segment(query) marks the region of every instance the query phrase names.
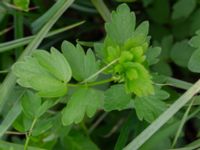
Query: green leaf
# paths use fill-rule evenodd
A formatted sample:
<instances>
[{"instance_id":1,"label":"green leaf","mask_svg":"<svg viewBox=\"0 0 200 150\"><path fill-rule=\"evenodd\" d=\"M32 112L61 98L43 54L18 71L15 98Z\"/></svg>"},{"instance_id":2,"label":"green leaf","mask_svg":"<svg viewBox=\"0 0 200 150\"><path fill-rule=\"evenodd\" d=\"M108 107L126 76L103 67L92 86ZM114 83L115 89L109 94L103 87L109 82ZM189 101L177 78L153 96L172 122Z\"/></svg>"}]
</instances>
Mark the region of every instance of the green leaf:
<instances>
[{"instance_id":1,"label":"green leaf","mask_svg":"<svg viewBox=\"0 0 200 150\"><path fill-rule=\"evenodd\" d=\"M153 66L153 70L163 75L172 76L172 70L170 66L167 62L163 61L159 61L158 63Z\"/></svg>"},{"instance_id":2,"label":"green leaf","mask_svg":"<svg viewBox=\"0 0 200 150\"><path fill-rule=\"evenodd\" d=\"M40 97L36 94L30 91L27 91L23 96L21 100L21 104L23 109L24 114L31 119L38 118L44 114L54 103L54 101L52 100L47 100L42 103L42 101L41 97Z\"/></svg>"},{"instance_id":3,"label":"green leaf","mask_svg":"<svg viewBox=\"0 0 200 150\"><path fill-rule=\"evenodd\" d=\"M14 0L14 4L19 8L25 11L28 11L29 9L30 0Z\"/></svg>"},{"instance_id":4,"label":"green leaf","mask_svg":"<svg viewBox=\"0 0 200 150\"><path fill-rule=\"evenodd\" d=\"M179 66L183 67L187 67L189 60L191 56L194 51L194 48L193 48L189 45L187 40L183 40L183 41L175 43L172 48L170 55L171 58L175 63L176 64Z\"/></svg>"},{"instance_id":5,"label":"green leaf","mask_svg":"<svg viewBox=\"0 0 200 150\"><path fill-rule=\"evenodd\" d=\"M37 121L34 127L34 131L33 129L32 134L33 136L37 136L40 135L53 127L53 122L54 124L53 120L54 122L54 118L50 117L52 118L48 117L50 118L42 118L38 120Z\"/></svg>"},{"instance_id":6,"label":"green leaf","mask_svg":"<svg viewBox=\"0 0 200 150\"><path fill-rule=\"evenodd\" d=\"M189 61L188 66L189 70L193 72L200 73L200 48L198 48L198 49L194 51Z\"/></svg>"},{"instance_id":7,"label":"green leaf","mask_svg":"<svg viewBox=\"0 0 200 150\"><path fill-rule=\"evenodd\" d=\"M72 74L73 78L77 80L78 81L82 81L98 71L99 67L99 66L95 58L94 54L90 48L85 55L83 48L82 48L78 43L76 47L72 44L70 42L64 41L62 44L62 51L64 55L68 61L72 69ZM95 80L97 77L90 80L90 82Z\"/></svg>"},{"instance_id":8,"label":"green leaf","mask_svg":"<svg viewBox=\"0 0 200 150\"><path fill-rule=\"evenodd\" d=\"M161 24L163 24L168 23L168 22L170 18L170 4L169 0L154 0L153 4L152 2L151 8L150 6L147 10L147 12L150 18L151 19L155 22Z\"/></svg>"},{"instance_id":9,"label":"green leaf","mask_svg":"<svg viewBox=\"0 0 200 150\"><path fill-rule=\"evenodd\" d=\"M12 67L14 74L18 77L17 81L21 86L29 88L33 88L34 90L38 91L38 94L43 97L59 97L65 95L67 91L67 87L66 83L68 82L71 77L71 70L66 60L58 51L52 50L52 54L51 55L45 52L39 51L35 52L33 56L34 57L26 57L24 61L18 62ZM48 59L54 60L51 62Z\"/></svg>"},{"instance_id":10,"label":"green leaf","mask_svg":"<svg viewBox=\"0 0 200 150\"><path fill-rule=\"evenodd\" d=\"M41 66L45 68L53 75L60 80L66 83L71 79L72 74L71 69L67 61L64 56L59 51L54 48L51 48L51 53L49 53L46 51L40 50L36 51L33 53L33 57L35 57Z\"/></svg>"},{"instance_id":11,"label":"green leaf","mask_svg":"<svg viewBox=\"0 0 200 150\"><path fill-rule=\"evenodd\" d=\"M200 29L200 18L199 20L200 16L200 9L197 9L190 17L188 22L190 22L189 27L190 33L191 35L195 34L196 31Z\"/></svg>"},{"instance_id":12,"label":"green leaf","mask_svg":"<svg viewBox=\"0 0 200 150\"><path fill-rule=\"evenodd\" d=\"M140 120L146 120L147 122L151 122L153 121L167 108L165 102L161 101L168 98L169 96L170 95L166 92L158 88L155 88L155 92L154 95L152 95L141 97L136 97L134 100L135 108L137 115Z\"/></svg>"},{"instance_id":13,"label":"green leaf","mask_svg":"<svg viewBox=\"0 0 200 150\"><path fill-rule=\"evenodd\" d=\"M90 88L80 88L73 94L69 101L67 105L64 109L62 113L62 121L64 125L69 125L73 123L80 123L83 119L85 115L85 113L88 117L92 117L95 113L97 109L99 109L102 105L102 101L103 97L101 92Z\"/></svg>"},{"instance_id":14,"label":"green leaf","mask_svg":"<svg viewBox=\"0 0 200 150\"><path fill-rule=\"evenodd\" d=\"M168 61L170 57L170 51L173 45L173 36L171 35L167 36L166 36L162 38L161 43L162 50L160 55L160 59L166 61Z\"/></svg>"},{"instance_id":15,"label":"green leaf","mask_svg":"<svg viewBox=\"0 0 200 150\"><path fill-rule=\"evenodd\" d=\"M146 55L147 58L146 59L149 65L149 66L157 63L159 60L157 57L159 56L161 52L161 48L159 47L151 47L147 50Z\"/></svg>"},{"instance_id":16,"label":"green leaf","mask_svg":"<svg viewBox=\"0 0 200 150\"><path fill-rule=\"evenodd\" d=\"M197 35L193 37L192 38L189 42L190 45L195 48L199 48L200 46L200 31L199 29L196 33Z\"/></svg>"},{"instance_id":17,"label":"green leaf","mask_svg":"<svg viewBox=\"0 0 200 150\"><path fill-rule=\"evenodd\" d=\"M33 93L34 92L28 91L23 95L23 96L21 100L21 104L23 109L23 111L26 116L31 118L32 119L36 117L37 117L38 111L40 107L41 103L41 99L38 95Z\"/></svg>"},{"instance_id":18,"label":"green leaf","mask_svg":"<svg viewBox=\"0 0 200 150\"><path fill-rule=\"evenodd\" d=\"M72 133L68 136L64 138L65 147L67 147L67 149L72 150L99 150L99 148L87 137L79 132L74 132Z\"/></svg>"},{"instance_id":19,"label":"green leaf","mask_svg":"<svg viewBox=\"0 0 200 150\"><path fill-rule=\"evenodd\" d=\"M135 28L135 15L132 11L131 13L129 7L125 4L120 4L122 5L118 6L117 10L112 12L111 20L112 21L105 24L105 28L107 33L107 36L117 43L121 45L122 44L128 39L133 36L133 35Z\"/></svg>"},{"instance_id":20,"label":"green leaf","mask_svg":"<svg viewBox=\"0 0 200 150\"><path fill-rule=\"evenodd\" d=\"M120 85L116 85L110 86L112 87L108 89L105 93L104 108L106 111L119 110L119 111L127 108L127 105L130 103L131 99L131 95L126 93L125 88L123 84L118 84Z\"/></svg>"},{"instance_id":21,"label":"green leaf","mask_svg":"<svg viewBox=\"0 0 200 150\"><path fill-rule=\"evenodd\" d=\"M186 18L192 13L196 6L196 0L180 0L178 1L174 4L173 9L172 18L175 19Z\"/></svg>"}]
</instances>

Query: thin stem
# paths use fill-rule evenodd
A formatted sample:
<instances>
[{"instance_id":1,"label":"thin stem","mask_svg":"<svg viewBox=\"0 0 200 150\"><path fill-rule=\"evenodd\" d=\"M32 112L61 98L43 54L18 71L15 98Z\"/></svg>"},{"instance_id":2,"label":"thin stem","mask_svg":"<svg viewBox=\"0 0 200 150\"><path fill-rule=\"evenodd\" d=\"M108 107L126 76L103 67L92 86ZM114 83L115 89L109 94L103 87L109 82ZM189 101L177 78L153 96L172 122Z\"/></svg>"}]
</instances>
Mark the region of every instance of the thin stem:
<instances>
[{"instance_id":1,"label":"thin stem","mask_svg":"<svg viewBox=\"0 0 200 150\"><path fill-rule=\"evenodd\" d=\"M166 77L166 84L170 85L171 86L186 90L190 88L193 84L188 82L177 79L170 77Z\"/></svg>"},{"instance_id":2,"label":"thin stem","mask_svg":"<svg viewBox=\"0 0 200 150\"><path fill-rule=\"evenodd\" d=\"M98 11L104 20L108 22L109 20L110 22L111 17L110 16L110 12L106 5L105 4L103 0L91 0L91 1Z\"/></svg>"},{"instance_id":3,"label":"thin stem","mask_svg":"<svg viewBox=\"0 0 200 150\"><path fill-rule=\"evenodd\" d=\"M36 36L37 35L32 35L34 36L30 36L18 39L12 41L6 42L2 44L0 44L0 53L3 52L11 50L11 49L26 45L27 44L33 40ZM82 21L77 23L58 29L55 30L48 33L45 37L45 38L53 36L63 32L74 28L79 26L85 22L86 21Z\"/></svg>"},{"instance_id":4,"label":"thin stem","mask_svg":"<svg viewBox=\"0 0 200 150\"><path fill-rule=\"evenodd\" d=\"M1 31L0 32L0 36L8 32L12 29L13 29L13 26L12 26L10 27L9 27Z\"/></svg>"},{"instance_id":5,"label":"thin stem","mask_svg":"<svg viewBox=\"0 0 200 150\"><path fill-rule=\"evenodd\" d=\"M32 132L35 125L37 121L37 118L35 118L32 123L28 133L27 132L26 142L25 140L24 150L27 150L28 148L28 146Z\"/></svg>"},{"instance_id":6,"label":"thin stem","mask_svg":"<svg viewBox=\"0 0 200 150\"><path fill-rule=\"evenodd\" d=\"M176 145L178 138L179 137L185 123L187 119L189 113L191 109L194 102L194 99L193 99L187 109L185 113L184 114L178 129L176 133L175 137L173 141L172 148Z\"/></svg>"},{"instance_id":7,"label":"thin stem","mask_svg":"<svg viewBox=\"0 0 200 150\"><path fill-rule=\"evenodd\" d=\"M26 132L22 132L10 131L6 131L5 134L16 135L26 135L27 133Z\"/></svg>"},{"instance_id":8,"label":"thin stem","mask_svg":"<svg viewBox=\"0 0 200 150\"><path fill-rule=\"evenodd\" d=\"M102 114L97 120L89 129L89 134L91 134L96 127L100 124L103 119L104 121L104 118L109 114L105 112L105 113Z\"/></svg>"},{"instance_id":9,"label":"thin stem","mask_svg":"<svg viewBox=\"0 0 200 150\"><path fill-rule=\"evenodd\" d=\"M0 70L0 74L5 74L9 72L8 70Z\"/></svg>"},{"instance_id":10,"label":"thin stem","mask_svg":"<svg viewBox=\"0 0 200 150\"><path fill-rule=\"evenodd\" d=\"M88 77L88 78L81 82L81 84L86 83L101 73L107 69L114 64L119 60L119 59L120 58L116 59L111 62L107 65L92 75Z\"/></svg>"},{"instance_id":11,"label":"thin stem","mask_svg":"<svg viewBox=\"0 0 200 150\"><path fill-rule=\"evenodd\" d=\"M68 86L73 87L86 86L93 86L100 85L106 83L108 83L114 80L113 78L108 78L110 79L107 79L95 82L87 83L86 85L84 84L70 84L72 83L67 84Z\"/></svg>"},{"instance_id":12,"label":"thin stem","mask_svg":"<svg viewBox=\"0 0 200 150\"><path fill-rule=\"evenodd\" d=\"M81 127L85 134L85 135L89 137L88 130L83 120L80 124Z\"/></svg>"}]
</instances>

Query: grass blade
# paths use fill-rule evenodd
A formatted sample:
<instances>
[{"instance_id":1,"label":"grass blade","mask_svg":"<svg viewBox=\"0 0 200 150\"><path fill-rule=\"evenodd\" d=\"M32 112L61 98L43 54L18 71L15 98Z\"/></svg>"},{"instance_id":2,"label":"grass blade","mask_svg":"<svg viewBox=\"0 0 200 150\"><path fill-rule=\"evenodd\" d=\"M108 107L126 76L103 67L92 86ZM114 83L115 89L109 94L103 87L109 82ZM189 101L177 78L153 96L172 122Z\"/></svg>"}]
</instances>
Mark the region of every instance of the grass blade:
<instances>
[{"instance_id":1,"label":"grass blade","mask_svg":"<svg viewBox=\"0 0 200 150\"><path fill-rule=\"evenodd\" d=\"M91 1L98 11L104 20L108 22L108 20L109 22L111 18L109 9L108 9L103 0L91 0Z\"/></svg>"},{"instance_id":2,"label":"grass blade","mask_svg":"<svg viewBox=\"0 0 200 150\"><path fill-rule=\"evenodd\" d=\"M0 141L0 149L3 150L23 150L23 145L11 143L10 142ZM29 145L28 150L45 150L45 149L34 147L30 146Z\"/></svg>"},{"instance_id":3,"label":"grass blade","mask_svg":"<svg viewBox=\"0 0 200 150\"><path fill-rule=\"evenodd\" d=\"M7 42L0 44L0 53L11 50L18 47L23 46L31 42L35 37L35 35L34 35L32 36L31 36L15 40L8 42ZM82 22L78 22L68 26L64 27L48 33L45 38L53 36L68 30L72 29L81 25L86 21L80 21Z\"/></svg>"},{"instance_id":4,"label":"grass blade","mask_svg":"<svg viewBox=\"0 0 200 150\"><path fill-rule=\"evenodd\" d=\"M199 92L200 88L200 80L199 80L188 90L179 98L162 114L150 125L139 135L123 149L126 150L136 150L140 148L153 134L157 131L177 112L190 100L193 96Z\"/></svg>"},{"instance_id":5,"label":"grass blade","mask_svg":"<svg viewBox=\"0 0 200 150\"><path fill-rule=\"evenodd\" d=\"M188 115L190 111L190 109L191 109L195 99L192 99L192 100L187 109L186 112L185 112L180 124L175 136L175 137L173 141L172 147L174 147L176 145L178 138L180 135L184 125L187 119Z\"/></svg>"},{"instance_id":6,"label":"grass blade","mask_svg":"<svg viewBox=\"0 0 200 150\"><path fill-rule=\"evenodd\" d=\"M21 109L21 107L20 100L22 96L24 93L24 91L22 91L18 98L17 99L17 100L8 113L3 121L0 126L0 139L8 129L16 119L21 112L22 107Z\"/></svg>"}]
</instances>

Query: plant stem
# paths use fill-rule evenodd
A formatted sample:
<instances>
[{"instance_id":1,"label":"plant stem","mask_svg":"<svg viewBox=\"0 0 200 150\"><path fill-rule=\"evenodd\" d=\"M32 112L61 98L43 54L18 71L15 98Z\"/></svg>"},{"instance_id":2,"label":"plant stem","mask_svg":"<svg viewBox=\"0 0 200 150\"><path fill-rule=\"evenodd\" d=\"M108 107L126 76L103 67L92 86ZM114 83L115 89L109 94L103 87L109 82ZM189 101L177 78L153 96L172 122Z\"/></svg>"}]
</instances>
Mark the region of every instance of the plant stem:
<instances>
[{"instance_id":1,"label":"plant stem","mask_svg":"<svg viewBox=\"0 0 200 150\"><path fill-rule=\"evenodd\" d=\"M111 18L110 17L110 12L106 5L105 4L103 0L91 0L91 1L98 11L104 20L108 22L108 20L109 22Z\"/></svg>"},{"instance_id":2,"label":"plant stem","mask_svg":"<svg viewBox=\"0 0 200 150\"><path fill-rule=\"evenodd\" d=\"M37 121L37 117L36 119L35 117L32 123L28 133L26 139L24 147L24 150L27 150L28 148L28 146L32 132L35 125Z\"/></svg>"},{"instance_id":3,"label":"plant stem","mask_svg":"<svg viewBox=\"0 0 200 150\"><path fill-rule=\"evenodd\" d=\"M37 35L32 35L34 36L30 36L22 38L7 42L0 44L0 53L11 50L11 49L26 45L27 44L31 42L36 36ZM80 21L82 22L78 22L68 26L58 29L55 30L48 33L45 37L45 38L53 36L63 32L74 28L79 26L85 22L86 21Z\"/></svg>"},{"instance_id":4,"label":"plant stem","mask_svg":"<svg viewBox=\"0 0 200 150\"><path fill-rule=\"evenodd\" d=\"M118 58L114 60L104 67L95 73L88 77L88 78L81 82L81 84L85 83L92 79L107 69L114 64L120 59Z\"/></svg>"},{"instance_id":5,"label":"plant stem","mask_svg":"<svg viewBox=\"0 0 200 150\"><path fill-rule=\"evenodd\" d=\"M188 115L191 109L194 102L194 100L193 98L189 105L185 113L184 114L178 129L176 133L175 137L172 144L172 147L173 149L176 144L182 130L184 125L187 120Z\"/></svg>"},{"instance_id":6,"label":"plant stem","mask_svg":"<svg viewBox=\"0 0 200 150\"><path fill-rule=\"evenodd\" d=\"M166 84L170 85L171 86L186 90L190 88L193 84L188 82L177 79L170 77L166 77Z\"/></svg>"},{"instance_id":7,"label":"plant stem","mask_svg":"<svg viewBox=\"0 0 200 150\"><path fill-rule=\"evenodd\" d=\"M95 82L87 83L86 85L84 84L66 84L71 87L85 86L93 86L100 85L106 83L108 83L114 80L113 78L109 78L109 79L102 80Z\"/></svg>"},{"instance_id":8,"label":"plant stem","mask_svg":"<svg viewBox=\"0 0 200 150\"><path fill-rule=\"evenodd\" d=\"M28 133L22 132L10 131L6 131L5 134L14 135L26 135Z\"/></svg>"},{"instance_id":9,"label":"plant stem","mask_svg":"<svg viewBox=\"0 0 200 150\"><path fill-rule=\"evenodd\" d=\"M0 70L0 74L5 74L9 72L8 70Z\"/></svg>"}]
</instances>

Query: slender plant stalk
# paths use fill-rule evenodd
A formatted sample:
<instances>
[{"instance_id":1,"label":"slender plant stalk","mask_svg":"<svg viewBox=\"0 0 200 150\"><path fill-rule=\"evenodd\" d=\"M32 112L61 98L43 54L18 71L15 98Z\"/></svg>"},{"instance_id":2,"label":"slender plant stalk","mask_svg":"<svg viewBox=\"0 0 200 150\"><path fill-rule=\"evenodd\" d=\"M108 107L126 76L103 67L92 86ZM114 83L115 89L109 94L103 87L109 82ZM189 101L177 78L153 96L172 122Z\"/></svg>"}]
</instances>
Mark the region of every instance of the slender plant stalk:
<instances>
[{"instance_id":1,"label":"slender plant stalk","mask_svg":"<svg viewBox=\"0 0 200 150\"><path fill-rule=\"evenodd\" d=\"M10 27L9 27L1 31L0 32L0 36L1 36L6 33L10 31L12 28L13 30L13 26L12 26Z\"/></svg>"},{"instance_id":2,"label":"slender plant stalk","mask_svg":"<svg viewBox=\"0 0 200 150\"><path fill-rule=\"evenodd\" d=\"M92 86L101 85L107 83L108 83L114 80L113 78L108 78L110 79L100 80L102 81L93 82L85 84L69 84L71 83L67 84L67 85L71 87L75 87L84 86Z\"/></svg>"},{"instance_id":3,"label":"slender plant stalk","mask_svg":"<svg viewBox=\"0 0 200 150\"><path fill-rule=\"evenodd\" d=\"M200 91L200 80L199 80L188 90L179 98L162 114L151 124L140 134L123 149L124 150L136 150L140 148L153 134L157 131L171 118L189 101L192 97Z\"/></svg>"},{"instance_id":4,"label":"slender plant stalk","mask_svg":"<svg viewBox=\"0 0 200 150\"><path fill-rule=\"evenodd\" d=\"M22 13L19 11L15 11L14 16L14 35L15 39L18 39L23 37L24 35L23 26L23 22L24 18ZM15 49L15 56L18 58L22 52L23 51L23 47L18 47L20 48Z\"/></svg>"},{"instance_id":5,"label":"slender plant stalk","mask_svg":"<svg viewBox=\"0 0 200 150\"><path fill-rule=\"evenodd\" d=\"M27 150L28 148L28 146L32 132L35 125L37 121L37 118L34 118L28 133L27 134L25 143L24 148L24 150Z\"/></svg>"},{"instance_id":6,"label":"slender plant stalk","mask_svg":"<svg viewBox=\"0 0 200 150\"><path fill-rule=\"evenodd\" d=\"M23 90L16 99L16 102L15 103L9 111L7 115L5 117L3 121L1 122L0 127L0 138L2 138L2 137L12 124L21 113L22 109L21 105L20 100L23 95L25 91L26 90Z\"/></svg>"},{"instance_id":7,"label":"slender plant stalk","mask_svg":"<svg viewBox=\"0 0 200 150\"><path fill-rule=\"evenodd\" d=\"M82 84L86 83L101 73L107 69L114 64L120 59L118 58L114 60L104 67L95 73L93 74L83 81L80 83Z\"/></svg>"},{"instance_id":8,"label":"slender plant stalk","mask_svg":"<svg viewBox=\"0 0 200 150\"><path fill-rule=\"evenodd\" d=\"M91 1L98 11L102 17L106 22L109 22L111 18L110 16L110 12L106 5L105 4L103 0L91 0Z\"/></svg>"},{"instance_id":9,"label":"slender plant stalk","mask_svg":"<svg viewBox=\"0 0 200 150\"><path fill-rule=\"evenodd\" d=\"M32 35L34 36L30 36L15 40L7 42L0 44L0 53L8 51L18 47L23 46L31 42L36 36L37 35ZM81 25L86 21L80 21L82 22L78 22L68 26L58 29L55 30L48 33L45 37L45 38L53 36L68 30L72 29Z\"/></svg>"},{"instance_id":10,"label":"slender plant stalk","mask_svg":"<svg viewBox=\"0 0 200 150\"><path fill-rule=\"evenodd\" d=\"M195 99L192 99L192 100L189 105L186 111L187 112L185 112L180 124L175 136L174 140L173 141L172 148L176 145L178 138L179 137L185 123L187 119L189 113L191 109Z\"/></svg>"},{"instance_id":11,"label":"slender plant stalk","mask_svg":"<svg viewBox=\"0 0 200 150\"><path fill-rule=\"evenodd\" d=\"M186 90L190 88L193 84L188 82L177 79L170 77L166 77L166 84L168 84L174 87L180 88L181 89L185 89Z\"/></svg>"}]
</instances>

